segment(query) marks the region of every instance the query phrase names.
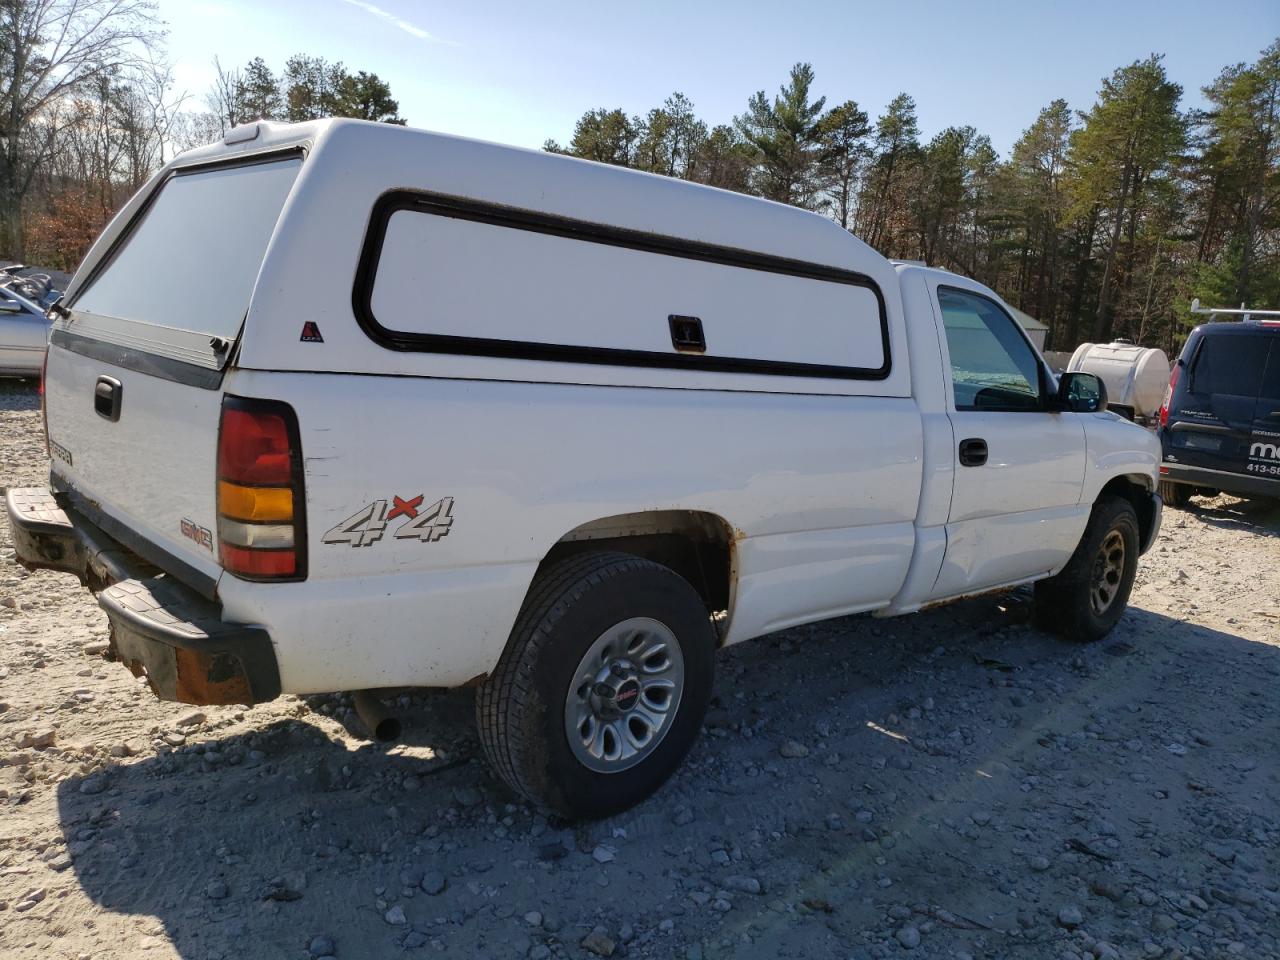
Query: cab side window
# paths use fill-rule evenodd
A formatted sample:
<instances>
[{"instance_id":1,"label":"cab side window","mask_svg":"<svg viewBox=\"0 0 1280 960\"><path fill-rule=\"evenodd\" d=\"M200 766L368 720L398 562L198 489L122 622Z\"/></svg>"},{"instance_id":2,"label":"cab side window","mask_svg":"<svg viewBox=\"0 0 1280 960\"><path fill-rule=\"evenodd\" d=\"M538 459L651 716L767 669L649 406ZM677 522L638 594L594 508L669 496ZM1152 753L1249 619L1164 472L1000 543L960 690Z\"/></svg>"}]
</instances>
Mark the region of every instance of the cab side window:
<instances>
[{"instance_id":1,"label":"cab side window","mask_svg":"<svg viewBox=\"0 0 1280 960\"><path fill-rule=\"evenodd\" d=\"M952 374L954 399L957 410L1042 410L1040 364L1033 350L1010 315L987 297L954 288L939 287L937 293L943 318Z\"/></svg>"}]
</instances>

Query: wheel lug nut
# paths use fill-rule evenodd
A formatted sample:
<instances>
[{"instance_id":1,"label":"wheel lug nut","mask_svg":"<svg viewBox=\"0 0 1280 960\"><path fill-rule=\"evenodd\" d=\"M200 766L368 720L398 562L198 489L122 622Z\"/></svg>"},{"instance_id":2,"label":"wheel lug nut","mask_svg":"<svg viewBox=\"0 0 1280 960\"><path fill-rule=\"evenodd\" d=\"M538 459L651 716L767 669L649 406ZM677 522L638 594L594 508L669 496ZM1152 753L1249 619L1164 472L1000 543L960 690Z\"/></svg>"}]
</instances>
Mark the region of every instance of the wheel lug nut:
<instances>
[{"instance_id":1,"label":"wheel lug nut","mask_svg":"<svg viewBox=\"0 0 1280 960\"><path fill-rule=\"evenodd\" d=\"M625 670L617 662L610 665L610 671L614 677L622 678L625 674Z\"/></svg>"},{"instance_id":2,"label":"wheel lug nut","mask_svg":"<svg viewBox=\"0 0 1280 960\"><path fill-rule=\"evenodd\" d=\"M595 685L594 691L597 696L605 699L609 699L613 697L614 691L612 687L605 683L599 683Z\"/></svg>"}]
</instances>

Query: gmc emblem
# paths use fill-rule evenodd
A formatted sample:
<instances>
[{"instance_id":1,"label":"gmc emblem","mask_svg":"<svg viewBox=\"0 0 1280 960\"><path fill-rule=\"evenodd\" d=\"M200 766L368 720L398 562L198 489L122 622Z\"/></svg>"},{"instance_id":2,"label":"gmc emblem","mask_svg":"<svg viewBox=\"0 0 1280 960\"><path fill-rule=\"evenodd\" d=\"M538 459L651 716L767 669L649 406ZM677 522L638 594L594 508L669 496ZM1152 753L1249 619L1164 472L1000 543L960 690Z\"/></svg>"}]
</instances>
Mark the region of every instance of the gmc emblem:
<instances>
[{"instance_id":1,"label":"gmc emblem","mask_svg":"<svg viewBox=\"0 0 1280 960\"><path fill-rule=\"evenodd\" d=\"M212 536L210 530L199 525L187 518L182 518L180 527L182 535L212 552Z\"/></svg>"}]
</instances>

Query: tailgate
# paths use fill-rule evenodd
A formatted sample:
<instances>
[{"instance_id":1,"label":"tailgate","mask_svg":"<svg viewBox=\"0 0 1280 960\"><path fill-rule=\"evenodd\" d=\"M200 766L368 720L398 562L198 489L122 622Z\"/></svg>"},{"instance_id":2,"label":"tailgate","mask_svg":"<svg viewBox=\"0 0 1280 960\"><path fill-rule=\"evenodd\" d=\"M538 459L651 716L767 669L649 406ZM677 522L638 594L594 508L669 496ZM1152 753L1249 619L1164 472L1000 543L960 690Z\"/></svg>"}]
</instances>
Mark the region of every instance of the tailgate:
<instances>
[{"instance_id":1,"label":"tailgate","mask_svg":"<svg viewBox=\"0 0 1280 960\"><path fill-rule=\"evenodd\" d=\"M218 573L213 532L216 528L216 443L222 395L220 391L191 386L88 357L55 345L50 348L45 385L45 396L53 475L95 508L210 577ZM107 403L99 393L100 385L112 388L115 419L97 409Z\"/></svg>"}]
</instances>

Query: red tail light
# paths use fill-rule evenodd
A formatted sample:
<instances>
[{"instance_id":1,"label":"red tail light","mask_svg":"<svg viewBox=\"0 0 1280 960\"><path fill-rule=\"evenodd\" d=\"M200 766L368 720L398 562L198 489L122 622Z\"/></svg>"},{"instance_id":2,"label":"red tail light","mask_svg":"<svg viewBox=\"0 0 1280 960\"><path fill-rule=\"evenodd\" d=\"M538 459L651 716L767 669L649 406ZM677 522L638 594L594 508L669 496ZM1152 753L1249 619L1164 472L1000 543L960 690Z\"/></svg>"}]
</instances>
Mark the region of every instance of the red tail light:
<instances>
[{"instance_id":1,"label":"red tail light","mask_svg":"<svg viewBox=\"0 0 1280 960\"><path fill-rule=\"evenodd\" d=\"M1162 404L1159 410L1159 423L1161 427L1166 426L1168 422L1169 410L1172 399L1179 377L1181 366L1181 361L1175 361L1172 367L1170 378Z\"/></svg>"},{"instance_id":2,"label":"red tail light","mask_svg":"<svg viewBox=\"0 0 1280 960\"><path fill-rule=\"evenodd\" d=\"M306 574L305 504L301 450L296 415L289 405L276 401L226 396L223 401L218 441L217 474L218 535L221 563L229 573L250 580L302 580Z\"/></svg>"}]
</instances>

